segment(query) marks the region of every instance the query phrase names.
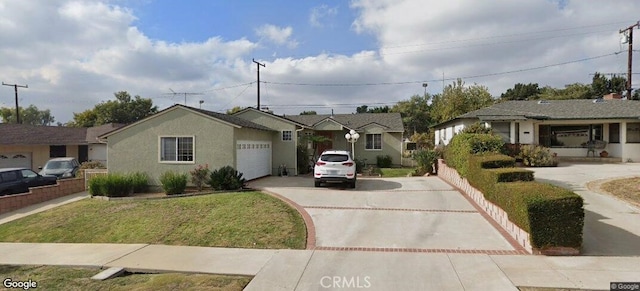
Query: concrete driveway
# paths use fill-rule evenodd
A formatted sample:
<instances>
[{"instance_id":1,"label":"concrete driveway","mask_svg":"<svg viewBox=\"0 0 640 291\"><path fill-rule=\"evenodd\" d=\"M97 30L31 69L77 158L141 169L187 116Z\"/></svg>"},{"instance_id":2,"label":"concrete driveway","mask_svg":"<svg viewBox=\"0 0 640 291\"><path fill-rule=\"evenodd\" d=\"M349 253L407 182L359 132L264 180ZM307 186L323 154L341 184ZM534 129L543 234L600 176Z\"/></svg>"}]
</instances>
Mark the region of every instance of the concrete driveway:
<instances>
[{"instance_id":1,"label":"concrete driveway","mask_svg":"<svg viewBox=\"0 0 640 291\"><path fill-rule=\"evenodd\" d=\"M250 186L283 196L298 204L310 215L315 226L316 249L341 250L359 250L365 248L379 249L392 248L397 251L454 252L485 253L518 253L512 244L478 212L464 196L449 185L436 177L378 178L359 178L356 189L349 189L326 187L314 189L312 177L271 177L252 182Z\"/></svg>"},{"instance_id":2,"label":"concrete driveway","mask_svg":"<svg viewBox=\"0 0 640 291\"><path fill-rule=\"evenodd\" d=\"M640 176L640 164L636 163L616 164L574 163L561 163L559 167L543 168L529 168L535 172L536 181L546 182L570 189L583 197L585 202L585 223L583 239L583 255L632 256L640 256L640 209L609 195L595 192L586 187L588 182L623 177Z\"/></svg>"}]
</instances>

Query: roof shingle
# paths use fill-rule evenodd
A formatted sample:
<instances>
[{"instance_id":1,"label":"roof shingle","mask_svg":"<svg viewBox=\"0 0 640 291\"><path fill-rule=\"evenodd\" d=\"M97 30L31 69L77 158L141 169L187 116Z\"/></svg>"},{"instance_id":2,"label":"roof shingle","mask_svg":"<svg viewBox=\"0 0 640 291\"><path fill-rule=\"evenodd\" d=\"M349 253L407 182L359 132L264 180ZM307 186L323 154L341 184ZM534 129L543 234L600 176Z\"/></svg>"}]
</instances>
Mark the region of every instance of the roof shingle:
<instances>
[{"instance_id":1,"label":"roof shingle","mask_svg":"<svg viewBox=\"0 0 640 291\"><path fill-rule=\"evenodd\" d=\"M348 128L357 130L375 123L387 128L388 131L399 132L403 132L404 128L401 116L399 113L360 113L356 114L345 114L323 115L290 115L285 117L291 120L305 125L310 127L328 118L330 118Z\"/></svg>"}]
</instances>

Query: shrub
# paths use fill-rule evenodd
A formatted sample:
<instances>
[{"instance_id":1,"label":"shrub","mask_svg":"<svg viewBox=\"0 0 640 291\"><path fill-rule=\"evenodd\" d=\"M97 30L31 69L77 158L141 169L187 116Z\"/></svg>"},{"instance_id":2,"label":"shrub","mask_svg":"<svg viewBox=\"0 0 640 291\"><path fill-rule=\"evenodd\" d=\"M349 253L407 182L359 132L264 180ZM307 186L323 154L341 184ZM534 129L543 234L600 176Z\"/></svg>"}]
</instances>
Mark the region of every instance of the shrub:
<instances>
[{"instance_id":1,"label":"shrub","mask_svg":"<svg viewBox=\"0 0 640 291\"><path fill-rule=\"evenodd\" d=\"M210 172L208 166L208 164L204 165L206 166L198 165L194 170L190 171L191 181L196 187L198 191L202 190L204 185L207 184Z\"/></svg>"},{"instance_id":2,"label":"shrub","mask_svg":"<svg viewBox=\"0 0 640 291\"><path fill-rule=\"evenodd\" d=\"M388 155L378 155L376 158L376 163L377 167L382 168L387 168L391 167L392 163L392 157Z\"/></svg>"},{"instance_id":3,"label":"shrub","mask_svg":"<svg viewBox=\"0 0 640 291\"><path fill-rule=\"evenodd\" d=\"M429 173L433 172L433 167L438 158L438 154L435 150L423 149L422 150L418 150L414 152L412 157L416 162L418 167L419 168L415 170L419 173Z\"/></svg>"},{"instance_id":4,"label":"shrub","mask_svg":"<svg viewBox=\"0 0 640 291\"><path fill-rule=\"evenodd\" d=\"M107 175L102 175L94 177L89 181L89 191L91 195L96 196L119 197L123 197L128 196L133 193L133 184L131 180L128 176L117 174L112 173Z\"/></svg>"},{"instance_id":5,"label":"shrub","mask_svg":"<svg viewBox=\"0 0 640 291\"><path fill-rule=\"evenodd\" d=\"M187 182L187 175L174 172L175 171L168 171L161 174L160 179L161 184L163 189L166 193L168 195L182 194L186 188Z\"/></svg>"},{"instance_id":6,"label":"shrub","mask_svg":"<svg viewBox=\"0 0 640 291\"><path fill-rule=\"evenodd\" d=\"M366 161L364 160L358 159L354 159L354 161L356 165L356 173L363 173L363 172L366 167Z\"/></svg>"},{"instance_id":7,"label":"shrub","mask_svg":"<svg viewBox=\"0 0 640 291\"><path fill-rule=\"evenodd\" d=\"M478 134L491 134L493 133L492 128L488 127L487 127L483 124L479 122L476 122L472 124L463 128L463 130L459 133Z\"/></svg>"},{"instance_id":8,"label":"shrub","mask_svg":"<svg viewBox=\"0 0 640 291\"><path fill-rule=\"evenodd\" d=\"M449 165L456 169L462 177L467 177L468 173L468 162L470 155L474 154L495 153L500 153L504 143L500 137L498 136L486 134L474 134L462 133L453 137L449 145L445 148L444 157L448 165Z\"/></svg>"},{"instance_id":9,"label":"shrub","mask_svg":"<svg viewBox=\"0 0 640 291\"><path fill-rule=\"evenodd\" d=\"M243 174L239 172L230 166L226 166L216 170L211 173L209 182L212 188L216 190L235 190L239 189L243 187L246 181L242 176Z\"/></svg>"},{"instance_id":10,"label":"shrub","mask_svg":"<svg viewBox=\"0 0 640 291\"><path fill-rule=\"evenodd\" d=\"M304 143L303 144L299 144L297 147L297 165L299 173L299 174L303 175L309 173L310 167L310 159L307 145L308 144Z\"/></svg>"},{"instance_id":11,"label":"shrub","mask_svg":"<svg viewBox=\"0 0 640 291\"><path fill-rule=\"evenodd\" d=\"M81 164L79 169L106 169L106 168L101 162L97 161L86 161L82 163Z\"/></svg>"},{"instance_id":12,"label":"shrub","mask_svg":"<svg viewBox=\"0 0 640 291\"><path fill-rule=\"evenodd\" d=\"M130 180L132 184L133 192L136 193L142 193L147 191L148 189L148 176L146 173L142 172L135 172L133 173L132 173L127 176Z\"/></svg>"},{"instance_id":13,"label":"shrub","mask_svg":"<svg viewBox=\"0 0 640 291\"><path fill-rule=\"evenodd\" d=\"M542 146L534 145L522 145L520 153L520 158L522 158L524 166L539 167L557 166L557 159L551 154L550 149Z\"/></svg>"},{"instance_id":14,"label":"shrub","mask_svg":"<svg viewBox=\"0 0 640 291\"><path fill-rule=\"evenodd\" d=\"M99 176L92 177L89 181L88 187L89 193L93 196L105 196L105 194L103 191L104 184L106 183L106 179L107 175L97 175Z\"/></svg>"}]
</instances>

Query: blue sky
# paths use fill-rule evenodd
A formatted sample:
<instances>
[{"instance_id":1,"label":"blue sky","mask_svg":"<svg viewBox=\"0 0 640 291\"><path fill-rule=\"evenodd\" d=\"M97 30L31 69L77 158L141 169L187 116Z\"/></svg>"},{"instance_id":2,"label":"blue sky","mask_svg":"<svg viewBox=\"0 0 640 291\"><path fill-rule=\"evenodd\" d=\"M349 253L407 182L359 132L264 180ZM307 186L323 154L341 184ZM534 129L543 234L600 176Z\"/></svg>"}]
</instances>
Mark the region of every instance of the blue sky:
<instances>
[{"instance_id":1,"label":"blue sky","mask_svg":"<svg viewBox=\"0 0 640 291\"><path fill-rule=\"evenodd\" d=\"M20 105L50 109L57 121L68 122L74 113L93 108L99 102L113 99L113 92L124 91L150 99L161 109L184 101L183 96L174 96L171 91L201 94L188 96L187 105L198 106L201 99L203 109L223 112L236 106L256 106L256 67L253 58L267 65L261 69L261 103L279 114L295 114L308 110L324 113L351 113L360 105L378 106L391 105L424 92L423 83L428 82L427 93L436 94L446 85L461 77L466 84L483 85L496 97L517 83L532 83L559 88L572 83L589 83L594 72L626 72L626 46L620 44L619 30L637 22L640 0L519 0L478 1L474 0L399 0L259 1L63 0L38 1L1 0L0 8L0 82L28 84L29 88L20 91ZM13 89L4 86L0 91L0 106L13 107ZM634 87L640 87L640 77L635 77ZM635 61L634 72L640 68L640 61Z\"/></svg>"}]
</instances>

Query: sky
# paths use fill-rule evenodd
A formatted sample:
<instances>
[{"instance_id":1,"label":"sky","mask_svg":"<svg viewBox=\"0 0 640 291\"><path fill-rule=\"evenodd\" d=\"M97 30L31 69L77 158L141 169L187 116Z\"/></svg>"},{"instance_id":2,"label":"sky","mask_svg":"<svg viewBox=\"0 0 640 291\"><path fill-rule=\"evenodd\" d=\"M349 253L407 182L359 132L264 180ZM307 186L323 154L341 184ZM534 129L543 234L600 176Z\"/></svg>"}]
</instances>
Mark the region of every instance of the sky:
<instances>
[{"instance_id":1,"label":"sky","mask_svg":"<svg viewBox=\"0 0 640 291\"><path fill-rule=\"evenodd\" d=\"M390 106L413 95L437 94L459 77L468 85L485 85L495 98L517 83L531 83L558 88L574 83L590 83L594 72L627 73L627 44L622 44L619 30L638 23L640 0L498 0L488 1L466 0L330 0L326 1L260 0L231 1L189 0L178 1L142 0L55 0L41 1L1 0L0 5L0 82L29 86L19 89L19 104L25 107L31 105L50 110L56 121L64 123L73 119L73 114L91 109L98 103L114 99L113 93L121 91L151 99L160 110L179 102L213 111L223 112L234 107L257 106L256 61L266 66L260 68L261 104L278 114L295 114L312 109L320 114L354 112L357 106ZM14 107L14 89L3 85L0 89L0 107ZM640 75L634 75L634 88L640 87ZM633 66L635 73L640 67L638 58Z\"/></svg>"}]
</instances>

